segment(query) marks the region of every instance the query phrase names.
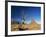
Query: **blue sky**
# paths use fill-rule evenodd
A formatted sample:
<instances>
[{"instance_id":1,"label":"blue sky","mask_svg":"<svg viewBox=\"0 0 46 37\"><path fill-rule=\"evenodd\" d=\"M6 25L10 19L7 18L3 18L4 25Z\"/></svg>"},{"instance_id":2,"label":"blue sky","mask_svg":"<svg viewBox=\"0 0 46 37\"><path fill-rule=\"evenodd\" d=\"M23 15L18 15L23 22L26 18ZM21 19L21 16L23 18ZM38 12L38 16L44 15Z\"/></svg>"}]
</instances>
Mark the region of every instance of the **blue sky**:
<instances>
[{"instance_id":1,"label":"blue sky","mask_svg":"<svg viewBox=\"0 0 46 37\"><path fill-rule=\"evenodd\" d=\"M12 20L22 22L22 16L24 11L25 21L26 23L30 23L32 18L30 17L32 17L38 22L42 21L41 20L41 7L35 7L31 6L33 7L23 6L11 6L11 18Z\"/></svg>"}]
</instances>

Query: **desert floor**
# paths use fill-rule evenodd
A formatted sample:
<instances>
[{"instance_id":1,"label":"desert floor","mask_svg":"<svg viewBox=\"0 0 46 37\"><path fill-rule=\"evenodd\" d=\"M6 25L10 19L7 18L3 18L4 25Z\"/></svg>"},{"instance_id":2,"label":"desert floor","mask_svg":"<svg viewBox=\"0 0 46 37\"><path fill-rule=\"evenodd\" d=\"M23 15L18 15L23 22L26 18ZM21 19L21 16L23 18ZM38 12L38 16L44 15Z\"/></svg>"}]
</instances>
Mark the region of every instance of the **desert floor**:
<instances>
[{"instance_id":1,"label":"desert floor","mask_svg":"<svg viewBox=\"0 0 46 37\"><path fill-rule=\"evenodd\" d=\"M19 24L21 25L17 24L12 24L11 27L11 31L18 31L29 30L40 30L41 29L41 25L37 24L28 24L30 25L26 24Z\"/></svg>"}]
</instances>

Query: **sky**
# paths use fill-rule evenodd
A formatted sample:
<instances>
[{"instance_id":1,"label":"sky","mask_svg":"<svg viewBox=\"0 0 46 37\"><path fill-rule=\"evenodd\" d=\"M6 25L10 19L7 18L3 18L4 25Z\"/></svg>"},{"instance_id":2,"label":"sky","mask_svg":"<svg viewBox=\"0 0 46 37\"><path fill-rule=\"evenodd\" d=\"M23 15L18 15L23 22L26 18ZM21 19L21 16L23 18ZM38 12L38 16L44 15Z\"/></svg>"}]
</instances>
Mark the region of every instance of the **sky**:
<instances>
[{"instance_id":1,"label":"sky","mask_svg":"<svg viewBox=\"0 0 46 37\"><path fill-rule=\"evenodd\" d=\"M25 18L25 22L27 23L31 23L32 18L34 18L34 21L35 19L37 23L41 23L41 7L37 7L29 6L31 7L25 6L11 6L11 18L12 20L22 22L22 18L24 14Z\"/></svg>"}]
</instances>

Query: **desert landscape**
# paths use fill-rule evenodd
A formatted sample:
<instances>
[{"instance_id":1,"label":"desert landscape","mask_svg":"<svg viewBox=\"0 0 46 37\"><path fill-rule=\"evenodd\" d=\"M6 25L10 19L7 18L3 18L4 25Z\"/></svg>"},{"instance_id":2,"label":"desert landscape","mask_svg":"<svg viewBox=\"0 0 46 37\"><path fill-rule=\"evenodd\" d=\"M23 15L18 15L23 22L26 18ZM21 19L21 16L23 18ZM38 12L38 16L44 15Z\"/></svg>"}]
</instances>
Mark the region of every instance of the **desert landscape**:
<instances>
[{"instance_id":1,"label":"desert landscape","mask_svg":"<svg viewBox=\"0 0 46 37\"><path fill-rule=\"evenodd\" d=\"M22 6L12 6L11 9L11 31L18 31L31 30L40 30L41 28L41 10L40 9L42 8L38 7L34 7ZM25 22L26 20L26 24Z\"/></svg>"},{"instance_id":2,"label":"desert landscape","mask_svg":"<svg viewBox=\"0 0 46 37\"><path fill-rule=\"evenodd\" d=\"M12 24L11 27L11 31L19 31L30 30L40 30L41 29L41 25L36 23L33 19L32 22L29 24Z\"/></svg>"}]
</instances>

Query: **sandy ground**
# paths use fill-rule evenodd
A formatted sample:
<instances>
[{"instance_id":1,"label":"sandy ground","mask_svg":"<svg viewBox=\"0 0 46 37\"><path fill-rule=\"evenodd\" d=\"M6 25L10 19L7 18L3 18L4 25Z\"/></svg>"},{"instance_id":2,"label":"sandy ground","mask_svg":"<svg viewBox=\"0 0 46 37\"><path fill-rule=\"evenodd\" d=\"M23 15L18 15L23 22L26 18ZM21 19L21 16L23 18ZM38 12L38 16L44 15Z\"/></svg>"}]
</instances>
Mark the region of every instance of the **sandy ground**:
<instances>
[{"instance_id":1,"label":"sandy ground","mask_svg":"<svg viewBox=\"0 0 46 37\"><path fill-rule=\"evenodd\" d=\"M15 24L11 25L11 31L19 31L19 28L24 29L21 31L26 30L40 30L41 29L41 25L33 23L34 24L21 24L23 25Z\"/></svg>"}]
</instances>

